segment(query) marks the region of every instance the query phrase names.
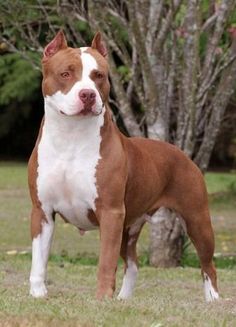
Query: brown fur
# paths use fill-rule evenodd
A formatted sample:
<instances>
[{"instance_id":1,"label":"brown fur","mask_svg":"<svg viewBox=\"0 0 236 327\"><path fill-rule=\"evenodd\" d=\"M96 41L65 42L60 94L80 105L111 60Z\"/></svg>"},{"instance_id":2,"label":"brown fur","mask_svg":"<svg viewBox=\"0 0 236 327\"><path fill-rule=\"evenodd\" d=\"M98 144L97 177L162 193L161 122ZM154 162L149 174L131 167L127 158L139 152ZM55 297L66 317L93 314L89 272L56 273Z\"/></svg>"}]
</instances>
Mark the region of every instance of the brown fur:
<instances>
[{"instance_id":1,"label":"brown fur","mask_svg":"<svg viewBox=\"0 0 236 327\"><path fill-rule=\"evenodd\" d=\"M44 213L41 208L41 204L38 198L37 191L37 187L36 183L38 174L37 173L38 164L37 161L38 145L40 141L42 133L43 123L44 125L44 118L41 123L41 124L38 137L34 148L28 163L28 181L31 199L33 206L31 216L31 235L32 239L37 237L41 232L42 226L42 221L47 221L46 217Z\"/></svg>"},{"instance_id":2,"label":"brown fur","mask_svg":"<svg viewBox=\"0 0 236 327\"><path fill-rule=\"evenodd\" d=\"M67 94L75 82L81 79L82 65L80 56L80 52L78 49L66 48L57 53L51 58L48 59L43 65L43 76L44 76L42 84L42 90L44 96L49 95L53 95L56 91L60 90L64 93ZM68 79L62 79L61 74L67 70L72 76Z\"/></svg>"},{"instance_id":3,"label":"brown fur","mask_svg":"<svg viewBox=\"0 0 236 327\"><path fill-rule=\"evenodd\" d=\"M104 50L100 43L100 37L95 35L95 40L92 44L93 48L89 48L87 52L93 55L98 64L98 72L104 74L98 78L97 71L93 71L90 76L95 82L105 104L106 108L104 125L101 129L101 136L102 140L100 150L101 159L99 161L96 174L98 194L96 201L96 212L89 210L89 218L95 225L99 225L101 242L99 262L97 297L112 296L115 288L115 276L119 253L127 264L127 255L136 262L136 243L143 224L131 238L135 241L129 246L129 227L141 216L146 213L151 215L162 206L175 210L182 216L186 223L188 233L196 248L201 262L202 271L207 273L212 280L213 286L217 289L215 269L212 262L214 247L214 237L209 214L206 188L201 172L191 160L180 150L175 146L159 141L149 140L142 138L128 138L121 134L113 122L107 101L109 92L108 67ZM68 48L63 40L63 36L59 35L59 48L51 57L51 52L54 48L50 46L43 60L43 81L42 86L44 95L51 95L58 90L67 93L76 81L80 80L81 76L82 65L78 49ZM32 218L32 237L37 236L41 231L41 223L44 218L37 196L36 182L37 174L37 148L41 135L42 125L40 133L29 163L29 183L33 205ZM61 79L60 74L64 71L70 71L70 78L65 80Z\"/></svg>"},{"instance_id":4,"label":"brown fur","mask_svg":"<svg viewBox=\"0 0 236 327\"><path fill-rule=\"evenodd\" d=\"M142 138L128 138L121 134L111 120L108 108L102 132L101 157L106 159L99 162L97 173L98 192L99 196L96 202L98 220L106 219L102 216L103 211L111 212L107 229L110 236L118 222L113 213L114 211L124 215L124 230L121 253L126 263L127 257L124 253L130 252L130 256L136 263L136 255L135 246L137 239L131 249L128 249L126 240L129 227L141 216L146 213L151 215L159 208L163 206L176 211L181 214L186 223L188 232L199 254L203 270L209 275L216 290L217 290L215 269L212 263L212 259L214 248L214 237L209 214L206 188L201 172L193 162L180 150L175 146L159 141L155 141ZM110 260L110 268L113 262L113 273L114 275L118 256L113 256ZM106 289L113 289L112 278L109 284ZM103 288L98 291L99 297L105 287L103 283ZM100 257L104 256L101 250Z\"/></svg>"}]
</instances>

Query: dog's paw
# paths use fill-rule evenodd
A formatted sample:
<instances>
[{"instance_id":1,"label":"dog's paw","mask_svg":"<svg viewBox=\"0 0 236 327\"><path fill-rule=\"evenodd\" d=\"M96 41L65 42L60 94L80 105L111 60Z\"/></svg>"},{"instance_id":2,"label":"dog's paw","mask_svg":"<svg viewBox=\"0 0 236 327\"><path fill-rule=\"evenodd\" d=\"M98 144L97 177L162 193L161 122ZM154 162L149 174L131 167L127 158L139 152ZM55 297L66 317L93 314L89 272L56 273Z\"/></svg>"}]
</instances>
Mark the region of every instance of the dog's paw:
<instances>
[{"instance_id":1,"label":"dog's paw","mask_svg":"<svg viewBox=\"0 0 236 327\"><path fill-rule=\"evenodd\" d=\"M203 274L204 280L204 290L206 302L211 302L215 301L219 299L219 295L218 293L213 286L211 280L209 276L204 272Z\"/></svg>"},{"instance_id":2,"label":"dog's paw","mask_svg":"<svg viewBox=\"0 0 236 327\"><path fill-rule=\"evenodd\" d=\"M47 291L46 287L44 283L33 283L35 284L31 284L30 293L30 295L34 297L35 298L39 298L46 297L47 295Z\"/></svg>"},{"instance_id":3,"label":"dog's paw","mask_svg":"<svg viewBox=\"0 0 236 327\"><path fill-rule=\"evenodd\" d=\"M123 301L121 300L126 300L132 297L132 293L131 292L127 292L121 289L121 290L118 295L117 298L118 300Z\"/></svg>"}]
</instances>

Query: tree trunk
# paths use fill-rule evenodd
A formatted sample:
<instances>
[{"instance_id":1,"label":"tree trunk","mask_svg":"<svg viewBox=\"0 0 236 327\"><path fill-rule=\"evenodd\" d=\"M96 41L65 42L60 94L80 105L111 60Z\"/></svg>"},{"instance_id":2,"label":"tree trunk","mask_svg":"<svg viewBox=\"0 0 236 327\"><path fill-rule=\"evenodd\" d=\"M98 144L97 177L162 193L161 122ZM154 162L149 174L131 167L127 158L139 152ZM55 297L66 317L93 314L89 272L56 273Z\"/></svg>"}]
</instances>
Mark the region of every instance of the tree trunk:
<instances>
[{"instance_id":1,"label":"tree trunk","mask_svg":"<svg viewBox=\"0 0 236 327\"><path fill-rule=\"evenodd\" d=\"M155 267L175 267L179 265L181 259L183 248L184 235L184 231L182 226L175 212L165 208L161 208L153 215L150 231L150 264Z\"/></svg>"},{"instance_id":2,"label":"tree trunk","mask_svg":"<svg viewBox=\"0 0 236 327\"><path fill-rule=\"evenodd\" d=\"M174 267L179 266L183 251L183 238L184 232L181 224L178 218L176 213L166 208L161 207L152 217L150 228L150 254L149 256L150 264L155 267ZM148 125L148 134L149 138L157 140L165 140L169 137L166 132L167 130L167 126L165 126L165 121L160 115L154 125Z\"/></svg>"}]
</instances>

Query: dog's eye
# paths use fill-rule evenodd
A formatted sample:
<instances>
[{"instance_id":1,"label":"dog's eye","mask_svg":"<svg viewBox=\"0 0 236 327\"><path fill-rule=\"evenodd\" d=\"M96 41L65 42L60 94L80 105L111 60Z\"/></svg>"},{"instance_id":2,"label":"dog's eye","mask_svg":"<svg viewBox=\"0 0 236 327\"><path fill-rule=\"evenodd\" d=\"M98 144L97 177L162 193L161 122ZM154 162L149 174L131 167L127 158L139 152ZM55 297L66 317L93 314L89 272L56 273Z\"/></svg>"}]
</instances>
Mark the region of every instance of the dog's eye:
<instances>
[{"instance_id":1,"label":"dog's eye","mask_svg":"<svg viewBox=\"0 0 236 327\"><path fill-rule=\"evenodd\" d=\"M70 77L70 74L67 70L66 72L64 72L60 74L62 78L66 79Z\"/></svg>"},{"instance_id":2,"label":"dog's eye","mask_svg":"<svg viewBox=\"0 0 236 327\"><path fill-rule=\"evenodd\" d=\"M98 71L96 71L95 74L96 79L100 79L100 80L104 78L104 74Z\"/></svg>"}]
</instances>

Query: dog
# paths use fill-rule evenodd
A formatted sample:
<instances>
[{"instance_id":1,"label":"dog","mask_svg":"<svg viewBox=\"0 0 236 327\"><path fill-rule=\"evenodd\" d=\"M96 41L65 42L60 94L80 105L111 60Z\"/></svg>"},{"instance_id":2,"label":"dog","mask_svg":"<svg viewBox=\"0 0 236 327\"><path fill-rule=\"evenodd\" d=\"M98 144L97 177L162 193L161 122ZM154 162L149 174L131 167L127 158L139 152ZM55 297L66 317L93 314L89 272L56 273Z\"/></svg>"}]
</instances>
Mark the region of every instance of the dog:
<instances>
[{"instance_id":1,"label":"dog","mask_svg":"<svg viewBox=\"0 0 236 327\"><path fill-rule=\"evenodd\" d=\"M45 47L42 60L42 70L43 74L42 91L44 97L45 111L37 140L28 164L29 188L32 201L31 226L32 244L32 265L30 277L30 294L34 297L43 297L48 293L45 284L46 269L54 227L55 214L59 214L64 220L76 226L82 234L88 230L99 229L101 242L99 260L97 289L96 298L112 297L115 289L116 272L119 255L123 258L125 265L123 282L118 298L127 300L132 294L138 270L137 266L136 243L143 225L160 207L170 208L180 214L186 225L188 234L196 248L200 260L206 300L211 301L218 299L216 271L212 261L214 250L214 237L208 207L207 192L202 174L195 164L178 148L165 142L135 137L128 138L121 133L113 121L108 103L109 89L107 50L99 32L94 36L91 47L72 48L68 46L63 32L59 31L53 40Z\"/></svg>"}]
</instances>

